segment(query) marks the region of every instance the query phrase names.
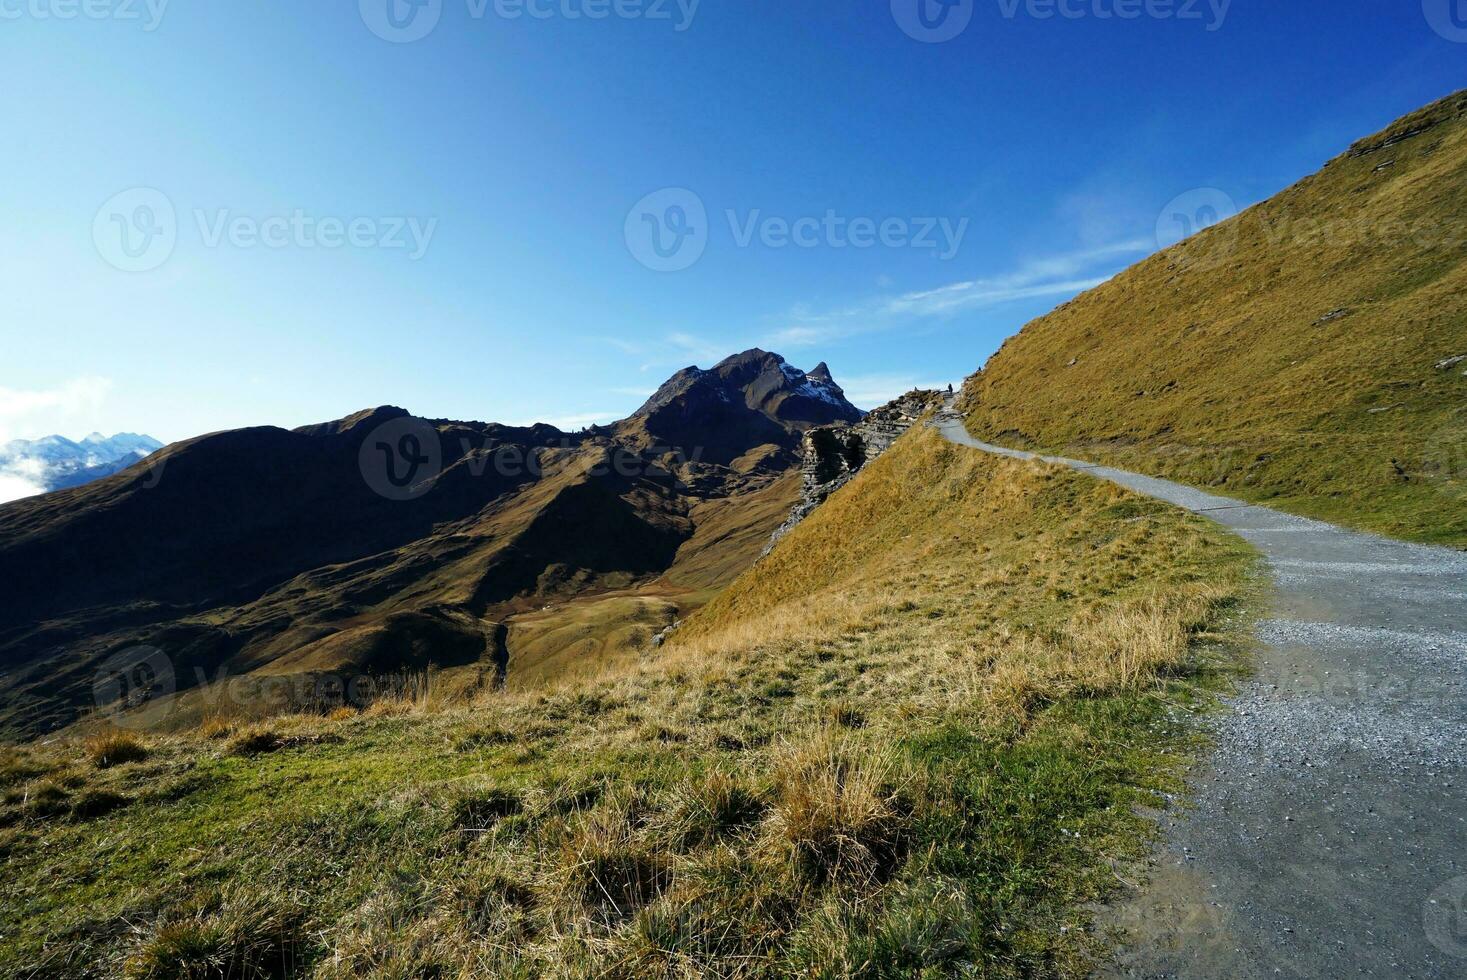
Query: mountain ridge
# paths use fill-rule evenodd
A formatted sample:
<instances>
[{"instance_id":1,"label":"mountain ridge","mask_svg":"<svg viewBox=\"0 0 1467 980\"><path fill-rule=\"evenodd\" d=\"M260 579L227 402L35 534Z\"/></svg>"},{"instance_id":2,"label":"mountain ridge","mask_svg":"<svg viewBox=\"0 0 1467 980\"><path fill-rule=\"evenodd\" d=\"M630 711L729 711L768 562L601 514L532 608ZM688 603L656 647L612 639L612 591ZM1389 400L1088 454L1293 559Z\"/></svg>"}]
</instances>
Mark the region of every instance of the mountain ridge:
<instances>
[{"instance_id":1,"label":"mountain ridge","mask_svg":"<svg viewBox=\"0 0 1467 980\"><path fill-rule=\"evenodd\" d=\"M291 430L266 426L211 433L168 446L132 468L97 482L0 506L0 576L16 583L0 618L0 689L7 703L0 725L29 732L49 727L86 704L88 671L115 650L139 643L166 651L176 673L263 670L288 658L316 669L383 668L381 650L414 648L411 630L420 625L453 650L456 665L471 666L463 650L487 647L499 625L551 603L573 605L610 592L650 589L673 617L753 560L796 496L799 442L803 431L825 416L860 417L832 380L811 380L776 354L754 350L671 378L654 406L613 425L568 433L546 423L525 427L419 418L396 406L380 406ZM511 630L510 646L537 647L537 637Z\"/></svg>"},{"instance_id":2,"label":"mountain ridge","mask_svg":"<svg viewBox=\"0 0 1467 980\"><path fill-rule=\"evenodd\" d=\"M78 442L56 434L33 440L16 439L0 446L0 477L8 477L15 482L17 494L32 488L36 494L82 485L126 469L163 447L163 443L149 436L127 432L117 433L110 437L94 431Z\"/></svg>"}]
</instances>

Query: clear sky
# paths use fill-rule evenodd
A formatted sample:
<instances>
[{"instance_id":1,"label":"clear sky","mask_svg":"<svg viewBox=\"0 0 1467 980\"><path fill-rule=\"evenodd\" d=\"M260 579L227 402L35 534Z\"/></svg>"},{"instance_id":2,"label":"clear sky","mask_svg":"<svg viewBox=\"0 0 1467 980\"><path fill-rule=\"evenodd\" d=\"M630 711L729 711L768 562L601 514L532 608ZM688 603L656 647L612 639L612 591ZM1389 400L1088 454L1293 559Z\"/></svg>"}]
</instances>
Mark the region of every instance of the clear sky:
<instances>
[{"instance_id":1,"label":"clear sky","mask_svg":"<svg viewBox=\"0 0 1467 980\"><path fill-rule=\"evenodd\" d=\"M958 382L1026 321L1156 249L1163 216L1224 200L1242 206L1272 195L1374 129L1467 83L1467 14L1435 0L955 0L603 0L352 0L244 3L164 0L0 0L0 84L4 84L0 259L0 439L130 429L168 440L254 423L295 426L389 403L432 417L573 425L625 416L673 370L760 345L807 369L823 359L856 402L867 408L915 384Z\"/></svg>"}]
</instances>

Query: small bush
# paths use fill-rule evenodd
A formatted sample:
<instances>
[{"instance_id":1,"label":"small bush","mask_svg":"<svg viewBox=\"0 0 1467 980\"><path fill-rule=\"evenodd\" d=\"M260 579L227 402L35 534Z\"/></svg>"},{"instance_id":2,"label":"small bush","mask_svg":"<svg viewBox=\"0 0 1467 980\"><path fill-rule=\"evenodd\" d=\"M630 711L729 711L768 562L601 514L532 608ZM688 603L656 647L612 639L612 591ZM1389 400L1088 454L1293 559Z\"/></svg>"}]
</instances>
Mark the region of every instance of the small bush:
<instances>
[{"instance_id":1,"label":"small bush","mask_svg":"<svg viewBox=\"0 0 1467 980\"><path fill-rule=\"evenodd\" d=\"M858 729L864 727L866 723L866 715L850 701L842 699L825 705L822 713L825 719L830 723L838 727L852 729Z\"/></svg>"},{"instance_id":2,"label":"small bush","mask_svg":"<svg viewBox=\"0 0 1467 980\"><path fill-rule=\"evenodd\" d=\"M302 943L303 916L297 908L267 895L241 889L227 894L184 915L162 921L139 938L138 947L125 964L123 974L128 980L271 980L292 976Z\"/></svg>"},{"instance_id":3,"label":"small bush","mask_svg":"<svg viewBox=\"0 0 1467 980\"><path fill-rule=\"evenodd\" d=\"M670 837L675 846L688 847L709 843L730 832L756 822L764 813L765 805L758 795L732 774L721 770L712 772L701 778L687 781L675 791L666 821Z\"/></svg>"},{"instance_id":4,"label":"small bush","mask_svg":"<svg viewBox=\"0 0 1467 980\"><path fill-rule=\"evenodd\" d=\"M71 817L80 820L86 820L98 818L127 805L131 801L125 796L106 790L93 789L85 791L77 796L71 806Z\"/></svg>"},{"instance_id":5,"label":"small bush","mask_svg":"<svg viewBox=\"0 0 1467 980\"><path fill-rule=\"evenodd\" d=\"M659 724L648 723L640 726L637 732L639 738L643 741L667 744L679 744L688 742L688 734L684 731L672 728Z\"/></svg>"},{"instance_id":6,"label":"small bush","mask_svg":"<svg viewBox=\"0 0 1467 980\"><path fill-rule=\"evenodd\" d=\"M580 906L614 916L625 916L655 899L671 882L671 871L662 856L652 852L637 836L632 808L624 801L615 801L610 805L586 815L563 841L561 854L562 892Z\"/></svg>"},{"instance_id":7,"label":"small bush","mask_svg":"<svg viewBox=\"0 0 1467 980\"><path fill-rule=\"evenodd\" d=\"M34 757L14 746L0 747L0 786L8 787L43 774L48 768L38 762Z\"/></svg>"},{"instance_id":8,"label":"small bush","mask_svg":"<svg viewBox=\"0 0 1467 980\"><path fill-rule=\"evenodd\" d=\"M491 726L472 730L464 733L454 742L456 751L476 751L511 744L517 741L516 736L511 732L501 727Z\"/></svg>"},{"instance_id":9,"label":"small bush","mask_svg":"<svg viewBox=\"0 0 1467 980\"><path fill-rule=\"evenodd\" d=\"M233 723L224 718L216 716L204 720L198 728L198 734L202 737L209 740L220 740L228 738L236 731Z\"/></svg>"},{"instance_id":10,"label":"small bush","mask_svg":"<svg viewBox=\"0 0 1467 980\"><path fill-rule=\"evenodd\" d=\"M522 802L519 796L509 791L496 788L459 798L453 805L453 820L455 827L466 830L486 830L500 820L518 813L522 810Z\"/></svg>"},{"instance_id":11,"label":"small bush","mask_svg":"<svg viewBox=\"0 0 1467 980\"><path fill-rule=\"evenodd\" d=\"M148 757L149 751L144 743L135 735L128 732L116 731L96 736L88 740L85 746L86 754L98 768L106 768L130 762L140 761Z\"/></svg>"},{"instance_id":12,"label":"small bush","mask_svg":"<svg viewBox=\"0 0 1467 980\"><path fill-rule=\"evenodd\" d=\"M279 734L267 727L255 726L235 734L228 742L227 751L231 754L249 756L272 752L282 747L283 741Z\"/></svg>"},{"instance_id":13,"label":"small bush","mask_svg":"<svg viewBox=\"0 0 1467 980\"><path fill-rule=\"evenodd\" d=\"M828 735L801 747L786 750L775 769L776 797L767 827L768 841L786 853L796 875L817 883L885 878L894 868L903 846L905 822L898 794L891 786L895 766L885 759L858 759L851 747Z\"/></svg>"},{"instance_id":14,"label":"small bush","mask_svg":"<svg viewBox=\"0 0 1467 980\"><path fill-rule=\"evenodd\" d=\"M66 813L70 807L70 794L60 781L53 779L45 779L29 787L23 797L23 808L27 815L43 819L60 815Z\"/></svg>"}]
</instances>

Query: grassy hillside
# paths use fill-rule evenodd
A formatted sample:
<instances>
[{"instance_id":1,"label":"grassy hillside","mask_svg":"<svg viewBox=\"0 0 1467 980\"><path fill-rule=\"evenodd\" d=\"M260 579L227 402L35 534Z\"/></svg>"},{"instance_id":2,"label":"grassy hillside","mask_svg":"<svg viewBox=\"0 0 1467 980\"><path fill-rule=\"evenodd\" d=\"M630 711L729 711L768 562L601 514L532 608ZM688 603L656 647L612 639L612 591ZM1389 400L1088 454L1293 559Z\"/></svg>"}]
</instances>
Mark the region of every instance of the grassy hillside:
<instances>
[{"instance_id":1,"label":"grassy hillside","mask_svg":"<svg viewBox=\"0 0 1467 980\"><path fill-rule=\"evenodd\" d=\"M1063 470L994 459L917 430L899 442L688 623L670 644L613 673L548 692L482 693L475 702L381 701L364 713L282 717L241 730L219 722L187 735L150 734L10 748L1 761L0 973L33 977L514 977L1054 975L1081 971L1089 946L1084 905L1116 882L1111 866L1138 854L1149 828L1134 808L1173 788L1196 738L1190 722L1233 665L1218 629L1246 583L1249 554L1211 524Z\"/></svg>"},{"instance_id":2,"label":"grassy hillside","mask_svg":"<svg viewBox=\"0 0 1467 980\"><path fill-rule=\"evenodd\" d=\"M961 406L975 435L1012 445L1063 452L1209 487L1291 511L1415 540L1467 545L1467 365L1436 366L1467 351L1467 93L1460 93L1401 120L1276 197L1153 257L1025 327L965 386Z\"/></svg>"}]
</instances>

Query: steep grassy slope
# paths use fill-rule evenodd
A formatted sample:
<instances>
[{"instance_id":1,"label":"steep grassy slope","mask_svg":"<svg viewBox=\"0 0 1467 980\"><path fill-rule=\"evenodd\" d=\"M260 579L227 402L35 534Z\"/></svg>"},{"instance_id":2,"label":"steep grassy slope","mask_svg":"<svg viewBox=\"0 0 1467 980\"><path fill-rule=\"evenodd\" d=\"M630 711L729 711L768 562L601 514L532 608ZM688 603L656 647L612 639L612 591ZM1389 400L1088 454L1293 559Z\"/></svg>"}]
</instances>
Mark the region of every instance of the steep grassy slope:
<instances>
[{"instance_id":1,"label":"steep grassy slope","mask_svg":"<svg viewBox=\"0 0 1467 980\"><path fill-rule=\"evenodd\" d=\"M33 976L583 977L1021 975L1077 973L1085 962L1084 903L1114 882L1109 863L1137 853L1147 827L1132 807L1174 787L1192 738L1190 719L1229 662L1211 630L1243 585L1248 555L1211 525L1069 472L994 459L916 431L900 441L687 624L673 643L612 674L545 693L484 694L466 705L383 701L363 713L281 717L263 726L12 748L0 763L0 849L8 868L0 887L0 973Z\"/></svg>"},{"instance_id":2,"label":"steep grassy slope","mask_svg":"<svg viewBox=\"0 0 1467 980\"><path fill-rule=\"evenodd\" d=\"M1395 123L1274 198L1153 257L1025 327L965 387L961 404L974 435L1013 445L1058 451L1207 486L1299 513L1412 539L1467 545L1467 361L1439 369L1437 364L1467 352L1467 93L1460 93Z\"/></svg>"}]
</instances>

